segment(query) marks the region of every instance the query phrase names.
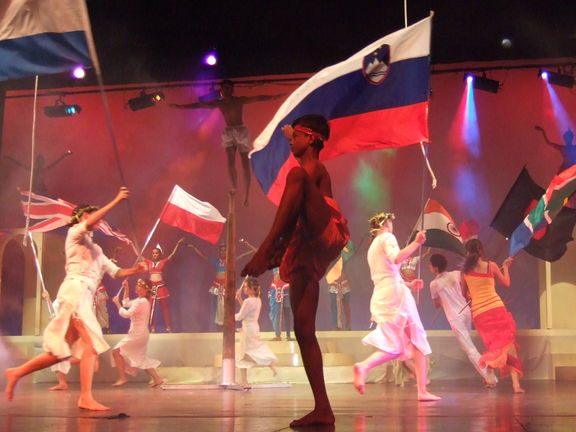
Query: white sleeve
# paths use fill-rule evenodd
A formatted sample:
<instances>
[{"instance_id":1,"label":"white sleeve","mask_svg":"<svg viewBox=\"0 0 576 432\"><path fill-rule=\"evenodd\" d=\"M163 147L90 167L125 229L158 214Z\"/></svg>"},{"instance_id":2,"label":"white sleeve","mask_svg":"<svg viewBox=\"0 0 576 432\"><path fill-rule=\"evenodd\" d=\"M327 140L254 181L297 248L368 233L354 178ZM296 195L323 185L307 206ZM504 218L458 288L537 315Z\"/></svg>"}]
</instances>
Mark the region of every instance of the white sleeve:
<instances>
[{"instance_id":1,"label":"white sleeve","mask_svg":"<svg viewBox=\"0 0 576 432\"><path fill-rule=\"evenodd\" d=\"M102 270L113 278L114 278L116 274L120 269L120 268L107 257L104 254L102 257Z\"/></svg>"},{"instance_id":2,"label":"white sleeve","mask_svg":"<svg viewBox=\"0 0 576 432\"><path fill-rule=\"evenodd\" d=\"M132 301L130 306L129 309L125 309L124 307L119 309L119 315L124 318L130 318L135 315L138 315L142 311L145 306L142 301Z\"/></svg>"},{"instance_id":3,"label":"white sleeve","mask_svg":"<svg viewBox=\"0 0 576 432\"><path fill-rule=\"evenodd\" d=\"M400 250L398 244L396 237L391 233L385 233L381 236L381 247L384 253L390 261L394 262Z\"/></svg>"},{"instance_id":4,"label":"white sleeve","mask_svg":"<svg viewBox=\"0 0 576 432\"><path fill-rule=\"evenodd\" d=\"M439 298L438 293L438 282L434 280L430 282L430 289L431 297L433 300Z\"/></svg>"},{"instance_id":5,"label":"white sleeve","mask_svg":"<svg viewBox=\"0 0 576 432\"><path fill-rule=\"evenodd\" d=\"M238 313L235 314L235 319L236 321L240 321L244 319L252 309L252 302L249 301L249 299L245 299Z\"/></svg>"}]
</instances>

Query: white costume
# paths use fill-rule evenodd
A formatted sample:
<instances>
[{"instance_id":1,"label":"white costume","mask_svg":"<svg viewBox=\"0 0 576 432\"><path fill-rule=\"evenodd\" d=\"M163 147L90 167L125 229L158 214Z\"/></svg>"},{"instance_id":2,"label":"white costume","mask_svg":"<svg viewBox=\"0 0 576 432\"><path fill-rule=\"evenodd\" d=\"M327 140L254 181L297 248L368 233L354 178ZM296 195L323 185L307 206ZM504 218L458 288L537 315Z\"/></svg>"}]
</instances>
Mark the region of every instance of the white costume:
<instances>
[{"instance_id":1,"label":"white costume","mask_svg":"<svg viewBox=\"0 0 576 432\"><path fill-rule=\"evenodd\" d=\"M119 309L119 315L124 318L130 318L131 324L127 336L122 339L113 349L119 348L121 354L125 361L125 372L132 375L137 375L137 369L154 369L159 366L161 362L155 359L151 359L146 356L149 337L148 321L150 316L151 308L150 301L145 298L139 298L129 301L123 301L124 307ZM115 366L114 358L112 356L112 365Z\"/></svg>"},{"instance_id":2,"label":"white costume","mask_svg":"<svg viewBox=\"0 0 576 432\"><path fill-rule=\"evenodd\" d=\"M379 232L373 240L369 248L367 256L374 288L370 306L372 319L378 326L361 341L367 345L371 345L382 351L398 356L399 360L404 360L412 357L412 349L414 345L424 355L430 354L431 350L417 310L416 304L410 290L405 284L400 273L400 264L395 264L394 260L400 250L395 236L388 232Z\"/></svg>"},{"instance_id":3,"label":"white costume","mask_svg":"<svg viewBox=\"0 0 576 432\"><path fill-rule=\"evenodd\" d=\"M93 310L93 301L95 293L104 273L108 273L112 277L118 272L119 268L103 254L102 249L92 241L92 232L86 229L86 222L81 222L69 228L65 244L66 263L65 267L66 275L64 280L60 286L57 296L59 304L57 315L50 322L44 332L43 349L61 359L73 356L79 359L82 355L82 348L78 341L70 347L67 343L65 337L69 327L71 318L76 318L80 320L85 328L95 351L99 354L111 348L103 338L101 329Z\"/></svg>"},{"instance_id":4,"label":"white costume","mask_svg":"<svg viewBox=\"0 0 576 432\"><path fill-rule=\"evenodd\" d=\"M454 271L440 273L436 277L430 284L430 291L433 300L440 300L447 319L460 345L475 368L482 377L486 380L488 379L486 368L480 368L479 363L480 355L470 336L471 325L472 319L470 310L465 299L462 294L460 283L461 278L460 271Z\"/></svg>"},{"instance_id":5,"label":"white costume","mask_svg":"<svg viewBox=\"0 0 576 432\"><path fill-rule=\"evenodd\" d=\"M239 352L237 356L236 366L240 368L250 368L257 365L264 366L268 366L277 362L277 358L268 347L260 340L260 336L258 320L262 304L260 298L256 297L248 297L243 303L240 310L235 316L236 321L242 320L242 331Z\"/></svg>"}]
</instances>

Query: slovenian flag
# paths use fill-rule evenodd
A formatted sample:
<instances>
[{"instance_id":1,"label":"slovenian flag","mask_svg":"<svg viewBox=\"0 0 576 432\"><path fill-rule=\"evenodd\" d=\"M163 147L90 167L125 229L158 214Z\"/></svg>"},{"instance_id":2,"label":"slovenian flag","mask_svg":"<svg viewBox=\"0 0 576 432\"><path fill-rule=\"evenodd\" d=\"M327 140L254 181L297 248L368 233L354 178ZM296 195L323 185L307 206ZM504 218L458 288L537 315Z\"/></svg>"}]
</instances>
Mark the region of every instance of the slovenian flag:
<instances>
[{"instance_id":1,"label":"slovenian flag","mask_svg":"<svg viewBox=\"0 0 576 432\"><path fill-rule=\"evenodd\" d=\"M175 185L169 198L160 216L160 220L165 223L176 227L196 235L201 238L214 244L218 242L226 220L214 206L209 203L201 201L189 194L179 186Z\"/></svg>"},{"instance_id":2,"label":"slovenian flag","mask_svg":"<svg viewBox=\"0 0 576 432\"><path fill-rule=\"evenodd\" d=\"M57 73L72 69L76 66L92 64L89 52L86 35L89 24L86 6L83 0L2 0L0 7L0 81L37 75Z\"/></svg>"},{"instance_id":3,"label":"slovenian flag","mask_svg":"<svg viewBox=\"0 0 576 432\"><path fill-rule=\"evenodd\" d=\"M331 135L320 155L321 160L325 160L345 153L386 148L395 148L428 141L429 60L431 28L431 16L411 26L386 36L366 47L345 61L329 67L317 73L292 93L281 106L272 120L255 141L251 157L253 170L264 192L274 203L278 203L282 194L287 173L297 162L291 154L289 144L280 128L305 114L321 114L330 121Z\"/></svg>"},{"instance_id":4,"label":"slovenian flag","mask_svg":"<svg viewBox=\"0 0 576 432\"><path fill-rule=\"evenodd\" d=\"M413 241L418 231L426 230L426 239L425 246L447 250L451 251L463 256L465 251L461 235L455 224L453 219L444 207L436 201L429 199L425 206L423 216L421 215L416 223L413 232L409 241ZM422 217L424 218L422 224Z\"/></svg>"},{"instance_id":5,"label":"slovenian flag","mask_svg":"<svg viewBox=\"0 0 576 432\"><path fill-rule=\"evenodd\" d=\"M509 245L509 256L514 256L519 250L528 246L533 237L538 237L541 233L563 209L572 195L576 193L576 165L573 165L553 178L545 193L519 226L515 229L510 238Z\"/></svg>"}]
</instances>

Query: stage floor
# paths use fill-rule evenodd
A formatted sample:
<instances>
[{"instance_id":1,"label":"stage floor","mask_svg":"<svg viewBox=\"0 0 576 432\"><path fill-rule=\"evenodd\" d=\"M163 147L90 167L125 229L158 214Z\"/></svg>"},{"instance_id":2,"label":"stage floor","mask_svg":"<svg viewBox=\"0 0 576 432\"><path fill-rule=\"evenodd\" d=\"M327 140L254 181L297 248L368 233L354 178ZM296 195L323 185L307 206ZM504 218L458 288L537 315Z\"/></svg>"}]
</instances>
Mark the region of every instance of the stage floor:
<instances>
[{"instance_id":1,"label":"stage floor","mask_svg":"<svg viewBox=\"0 0 576 432\"><path fill-rule=\"evenodd\" d=\"M249 391L188 389L166 390L148 388L142 383L129 384L121 388L115 388L102 384L95 385L94 394L99 401L112 407L111 411L102 413L77 410L75 405L78 394L77 384L73 384L68 392L48 392L49 384L34 384L27 382L17 388L14 402L0 404L0 429L4 432L72 431L85 432L115 431L122 432L174 431L267 432L287 430L290 421L307 413L312 407L311 394L307 385L298 384L288 388L253 389ZM365 396L357 394L351 384L329 384L328 390L336 417L335 428L306 428L307 431L442 431L512 432L576 431L576 387L573 382L559 382L539 380L524 380L525 394L512 394L510 380L504 380L494 389L485 389L475 380L434 381L430 386L431 391L443 397L441 401L424 403L416 401L416 389L412 386L398 387L393 384L368 384ZM128 414L127 418L117 418L120 413Z\"/></svg>"}]
</instances>

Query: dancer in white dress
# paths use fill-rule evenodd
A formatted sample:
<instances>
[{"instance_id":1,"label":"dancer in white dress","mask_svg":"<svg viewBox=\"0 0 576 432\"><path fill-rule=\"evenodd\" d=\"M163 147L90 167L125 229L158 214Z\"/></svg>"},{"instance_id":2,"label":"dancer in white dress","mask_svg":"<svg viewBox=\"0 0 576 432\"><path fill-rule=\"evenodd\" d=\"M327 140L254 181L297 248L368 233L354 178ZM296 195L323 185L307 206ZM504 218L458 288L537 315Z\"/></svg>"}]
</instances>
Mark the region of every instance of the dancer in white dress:
<instances>
[{"instance_id":1,"label":"dancer in white dress","mask_svg":"<svg viewBox=\"0 0 576 432\"><path fill-rule=\"evenodd\" d=\"M35 371L43 369L71 357L80 359L80 395L77 407L90 410L106 410L110 409L94 400L92 393L92 380L97 359L97 355L109 349L93 311L93 300L95 291L105 272L118 280L145 270L141 265L128 269L121 269L102 253L102 249L92 241L92 231L103 217L120 202L129 196L128 188L121 187L115 198L100 209L94 206L83 205L76 207L73 213L65 243L66 263L66 276L58 291L57 298L60 304L57 314L50 322L44 332L43 347L45 352L17 367L5 370L6 383L5 394L7 400L12 400L14 389L19 379Z\"/></svg>"},{"instance_id":2,"label":"dancer in white dress","mask_svg":"<svg viewBox=\"0 0 576 432\"><path fill-rule=\"evenodd\" d=\"M275 366L278 360L267 345L260 340L260 330L258 321L262 304L260 297L260 284L256 278L249 278L236 293L236 297L241 306L240 310L235 316L236 321L242 321L242 330L239 353L237 354L236 366L242 370L242 383L246 384L246 369L256 366L268 366L272 371L275 377L276 373ZM242 292L247 296L246 300L242 298Z\"/></svg>"},{"instance_id":3,"label":"dancer in white dress","mask_svg":"<svg viewBox=\"0 0 576 432\"><path fill-rule=\"evenodd\" d=\"M118 296L113 297L114 304L118 307L119 315L124 318L129 318L131 323L128 333L114 348L112 352L112 365L118 367L118 379L112 386L121 386L128 381L126 374L136 375L138 369L145 370L151 378L150 385L155 387L163 383L156 370L161 361L147 357L147 346L149 338L149 331L148 324L151 310L152 282L148 280L138 279L135 291L138 297L130 301L129 292L129 286L127 281L123 282L124 293L123 306L120 302Z\"/></svg>"},{"instance_id":4,"label":"dancer in white dress","mask_svg":"<svg viewBox=\"0 0 576 432\"><path fill-rule=\"evenodd\" d=\"M370 219L371 231L374 237L368 251L368 262L374 287L370 308L372 320L378 326L361 341L367 345L372 345L378 350L363 361L354 365L354 385L361 395L365 390L365 376L370 369L383 363L395 359L403 360L414 357L419 401L432 401L441 399L427 391L427 364L426 357L431 351L418 312L415 301L409 288L400 275L400 267L402 262L416 251L426 240L426 232L419 232L412 243L408 244L404 249L400 249L393 233L393 223L394 215L390 213L380 213ZM413 289L420 289L424 286L422 280L416 279L408 284Z\"/></svg>"}]
</instances>

